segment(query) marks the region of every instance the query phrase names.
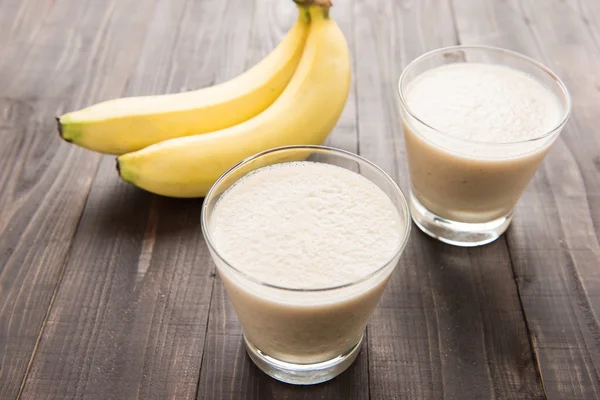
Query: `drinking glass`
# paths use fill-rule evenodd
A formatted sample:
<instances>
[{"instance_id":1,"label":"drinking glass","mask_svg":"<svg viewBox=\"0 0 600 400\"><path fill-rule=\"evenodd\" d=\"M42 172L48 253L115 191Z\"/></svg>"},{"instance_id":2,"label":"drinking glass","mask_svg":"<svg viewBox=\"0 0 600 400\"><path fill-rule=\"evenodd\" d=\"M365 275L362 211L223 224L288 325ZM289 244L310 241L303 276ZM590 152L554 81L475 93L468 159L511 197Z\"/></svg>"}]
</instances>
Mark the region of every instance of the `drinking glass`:
<instances>
[{"instance_id":1,"label":"drinking glass","mask_svg":"<svg viewBox=\"0 0 600 400\"><path fill-rule=\"evenodd\" d=\"M478 246L494 241L507 229L513 216L513 209L551 145L555 141L570 116L571 101L565 85L553 72L535 60L514 52L494 47L462 45L438 49L425 54L412 61L403 71L399 80L400 113L402 118L411 185L409 202L413 221L423 232L446 243L461 246ZM561 115L556 117L559 121L553 128L530 140L495 143L464 139L445 132L443 126L432 127L410 108L405 95L411 83L423 73L434 68L449 64L474 62L501 65L524 72L548 88L559 101Z\"/></svg>"},{"instance_id":2,"label":"drinking glass","mask_svg":"<svg viewBox=\"0 0 600 400\"><path fill-rule=\"evenodd\" d=\"M409 236L411 227L409 207L405 197L395 182L380 168L363 158L348 152L322 146L289 146L262 152L239 163L224 174L213 186L204 200L201 217L203 234L220 276L240 322L247 352L254 363L267 374L279 380L294 384L313 384L330 380L348 368L358 355L366 325L383 292L390 275L398 263ZM242 177L258 168L271 164L300 160L306 160L335 165L351 170L364 176L385 192L398 211L404 228L404 236L390 259L375 270L350 283L337 286L316 288L286 287L266 283L228 263L213 242L210 227L211 214L223 193Z\"/></svg>"}]
</instances>

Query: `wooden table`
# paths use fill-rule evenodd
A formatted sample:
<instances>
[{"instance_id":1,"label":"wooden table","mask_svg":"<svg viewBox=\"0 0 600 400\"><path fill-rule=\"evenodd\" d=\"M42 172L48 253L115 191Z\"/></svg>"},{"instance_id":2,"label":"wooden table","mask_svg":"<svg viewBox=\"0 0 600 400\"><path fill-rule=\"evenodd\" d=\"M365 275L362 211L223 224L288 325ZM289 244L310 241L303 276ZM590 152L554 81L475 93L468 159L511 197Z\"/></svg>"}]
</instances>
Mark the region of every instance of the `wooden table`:
<instances>
[{"instance_id":1,"label":"wooden table","mask_svg":"<svg viewBox=\"0 0 600 400\"><path fill-rule=\"evenodd\" d=\"M600 0L339 0L332 13L345 32L353 55L353 84L347 107L328 144L361 154L381 166L407 190L407 172L396 97L396 80L406 63L427 50L458 43L487 44L513 49L539 59L564 79L573 97L573 116L520 202L515 220L505 236L489 246L471 249L453 248L430 239L416 230L368 327L366 344L354 365L337 379L314 387L292 387L266 377L245 356L239 325L208 253L199 226L201 200L167 199L144 192L117 179L113 157L104 157L59 141L53 116L103 100L122 96L177 92L225 81L257 62L277 44L296 16L290 0L1 0L0 15L0 399L127 399L131 398L266 399L589 399L600 398L600 243Z\"/></svg>"}]
</instances>

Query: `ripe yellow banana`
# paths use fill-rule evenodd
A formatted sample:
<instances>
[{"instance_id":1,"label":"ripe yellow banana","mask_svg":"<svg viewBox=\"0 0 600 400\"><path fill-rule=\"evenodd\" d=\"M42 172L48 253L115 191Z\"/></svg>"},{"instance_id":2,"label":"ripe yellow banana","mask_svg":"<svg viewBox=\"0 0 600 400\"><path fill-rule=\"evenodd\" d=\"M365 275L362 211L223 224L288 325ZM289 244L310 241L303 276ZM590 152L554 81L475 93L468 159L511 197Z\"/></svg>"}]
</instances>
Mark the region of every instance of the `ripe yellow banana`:
<instances>
[{"instance_id":1,"label":"ripe yellow banana","mask_svg":"<svg viewBox=\"0 0 600 400\"><path fill-rule=\"evenodd\" d=\"M309 27L309 17L306 9L299 6L299 16L296 23L276 49L254 67L230 81L214 86L190 92L155 96L134 97L117 99L100 103L84 109L66 114L58 118L59 132L63 139L89 149L110 154L121 154L141 149L152 144L173 138L209 132L230 127L245 121L261 113L277 99L288 84L296 69L302 54Z\"/></svg>"},{"instance_id":2,"label":"ripe yellow banana","mask_svg":"<svg viewBox=\"0 0 600 400\"><path fill-rule=\"evenodd\" d=\"M120 156L117 160L117 167L122 178L130 183L154 193L175 197L203 197L221 174L237 162L260 151L284 145L305 144L322 144L336 123L344 107L350 89L350 57L347 43L339 27L328 15L328 9L312 5L309 9L311 21L306 45L296 72L280 97L261 114L236 126L211 133L174 139L159 143L138 151Z\"/></svg>"}]
</instances>

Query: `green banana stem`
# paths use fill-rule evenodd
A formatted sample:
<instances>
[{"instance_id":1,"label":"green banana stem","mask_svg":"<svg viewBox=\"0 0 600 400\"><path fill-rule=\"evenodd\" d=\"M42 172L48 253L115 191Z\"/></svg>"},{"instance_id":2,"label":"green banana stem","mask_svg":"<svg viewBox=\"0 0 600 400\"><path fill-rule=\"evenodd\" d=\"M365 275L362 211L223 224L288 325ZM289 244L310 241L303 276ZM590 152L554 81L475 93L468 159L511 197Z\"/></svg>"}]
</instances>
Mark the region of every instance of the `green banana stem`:
<instances>
[{"instance_id":1,"label":"green banana stem","mask_svg":"<svg viewBox=\"0 0 600 400\"><path fill-rule=\"evenodd\" d=\"M293 0L299 7L308 9L308 7L313 6L318 6L322 8L324 17L327 18L329 17L329 8L332 7L332 2L329 0Z\"/></svg>"},{"instance_id":2,"label":"green banana stem","mask_svg":"<svg viewBox=\"0 0 600 400\"><path fill-rule=\"evenodd\" d=\"M317 5L323 7L328 7L326 8L332 7L332 4L330 0L292 0L296 3L303 6Z\"/></svg>"},{"instance_id":3,"label":"green banana stem","mask_svg":"<svg viewBox=\"0 0 600 400\"><path fill-rule=\"evenodd\" d=\"M298 9L300 17L301 17L303 22L307 24L310 23L310 14L309 9L308 7L297 4Z\"/></svg>"}]
</instances>

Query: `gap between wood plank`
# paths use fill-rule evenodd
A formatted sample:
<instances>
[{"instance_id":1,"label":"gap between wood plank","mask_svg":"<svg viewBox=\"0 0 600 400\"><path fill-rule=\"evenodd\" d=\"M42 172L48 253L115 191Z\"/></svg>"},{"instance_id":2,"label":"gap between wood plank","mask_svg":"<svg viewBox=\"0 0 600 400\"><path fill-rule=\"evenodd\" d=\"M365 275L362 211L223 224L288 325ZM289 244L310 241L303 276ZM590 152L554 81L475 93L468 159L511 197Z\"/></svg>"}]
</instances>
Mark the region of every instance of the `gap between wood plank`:
<instances>
[{"instance_id":1,"label":"gap between wood plank","mask_svg":"<svg viewBox=\"0 0 600 400\"><path fill-rule=\"evenodd\" d=\"M462 41L460 39L459 29L458 26L456 13L454 5L454 0L448 0L448 6L450 11L450 15L454 32L455 38L455 44L457 45L461 45Z\"/></svg>"},{"instance_id":2,"label":"gap between wood plank","mask_svg":"<svg viewBox=\"0 0 600 400\"><path fill-rule=\"evenodd\" d=\"M372 398L371 386L370 369L371 365L370 364L370 353L368 350L369 336L368 331L369 333L369 325L367 325L365 329L365 339L363 343L361 351L364 351L366 348L366 356L367 372L366 377L367 375L367 395L369 400L373 399Z\"/></svg>"},{"instance_id":3,"label":"gap between wood plank","mask_svg":"<svg viewBox=\"0 0 600 400\"><path fill-rule=\"evenodd\" d=\"M352 8L350 14L350 23L352 27L352 41L354 45L354 49L355 51L351 51L352 67L352 72L353 76L352 80L353 84L355 113L354 118L356 138L356 154L359 155L361 154L360 142L360 129L358 107L359 102L358 89L357 77L358 65L356 56L356 52L355 48L357 41L356 27L355 18L355 13L356 3L352 0ZM370 395L370 386L369 389L369 398L371 398Z\"/></svg>"},{"instance_id":4,"label":"gap between wood plank","mask_svg":"<svg viewBox=\"0 0 600 400\"><path fill-rule=\"evenodd\" d=\"M359 114L358 109L359 101L357 77L358 64L357 61L357 52L356 50L351 53L352 72L354 76L352 80L355 111L354 116L356 148L356 154L360 156L361 152ZM369 350L369 332L370 324L369 322L365 328L365 335L361 351L366 353L366 358L367 396L369 400L373 398L370 373L371 369L371 358ZM352 28L352 42L354 47L356 46L357 40L355 17L355 12L356 4L353 0L351 4L350 20L350 24Z\"/></svg>"},{"instance_id":5,"label":"gap between wood plank","mask_svg":"<svg viewBox=\"0 0 600 400\"><path fill-rule=\"evenodd\" d=\"M210 274L211 279L212 277L211 291L210 298L208 306L208 310L205 330L204 337L204 341L203 345L201 358L200 358L198 374L196 386L196 390L194 394L193 399L197 399L200 390L201 376L202 367L204 358L206 353L205 353L207 341L208 332L210 324L210 311L212 308L214 295L214 291L215 283L216 279L220 279L217 275L216 266Z\"/></svg>"},{"instance_id":6,"label":"gap between wood plank","mask_svg":"<svg viewBox=\"0 0 600 400\"><path fill-rule=\"evenodd\" d=\"M513 279L515 283L517 295L521 311L524 321L528 339L532 354L536 372L540 381L543 394L546 399L548 398L541 370L541 366L535 345L535 337L530 327L530 324L523 304L521 292L518 282L518 278L514 267L515 263L508 240L505 237L510 233L506 231L502 238L508 252L511 270L513 274Z\"/></svg>"}]
</instances>

